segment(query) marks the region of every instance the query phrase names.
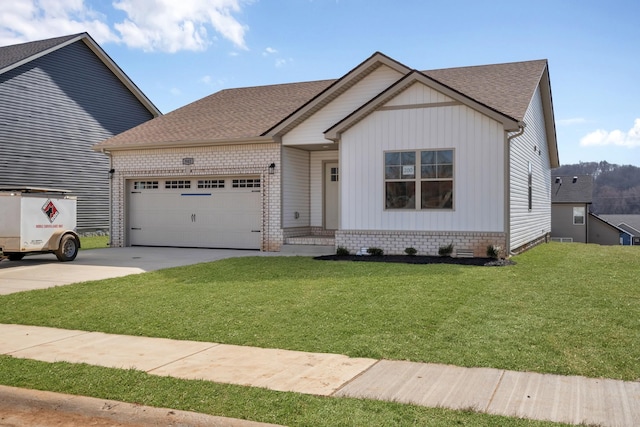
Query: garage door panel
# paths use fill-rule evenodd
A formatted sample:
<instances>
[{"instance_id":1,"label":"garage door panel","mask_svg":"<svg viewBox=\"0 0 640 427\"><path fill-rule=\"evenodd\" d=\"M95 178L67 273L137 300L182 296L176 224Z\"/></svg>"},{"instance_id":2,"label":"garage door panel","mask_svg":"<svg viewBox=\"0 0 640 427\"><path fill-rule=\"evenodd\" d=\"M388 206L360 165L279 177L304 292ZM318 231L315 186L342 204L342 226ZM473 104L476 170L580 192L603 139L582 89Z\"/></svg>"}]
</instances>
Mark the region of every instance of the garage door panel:
<instances>
[{"instance_id":1,"label":"garage door panel","mask_svg":"<svg viewBox=\"0 0 640 427\"><path fill-rule=\"evenodd\" d=\"M164 188L163 180L159 180L157 188L133 189L135 180L129 183L130 190L128 211L129 231L129 241L131 245L173 246L254 249L259 249L261 245L261 234L262 218L261 214L262 198L260 190L248 188L232 188L230 177L227 188L197 189Z\"/></svg>"}]
</instances>

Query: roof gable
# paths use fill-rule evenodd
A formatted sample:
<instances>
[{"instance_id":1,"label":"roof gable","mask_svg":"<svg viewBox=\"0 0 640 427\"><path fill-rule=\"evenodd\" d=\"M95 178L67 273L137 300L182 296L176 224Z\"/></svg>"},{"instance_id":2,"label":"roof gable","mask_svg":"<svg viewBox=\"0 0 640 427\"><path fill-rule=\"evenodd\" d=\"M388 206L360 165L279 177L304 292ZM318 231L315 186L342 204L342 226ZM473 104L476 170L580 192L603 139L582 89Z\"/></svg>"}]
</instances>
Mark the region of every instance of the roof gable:
<instances>
[{"instance_id":1,"label":"roof gable","mask_svg":"<svg viewBox=\"0 0 640 427\"><path fill-rule=\"evenodd\" d=\"M458 103L466 105L502 123L505 129L511 131L515 131L519 129L519 122L516 120L496 110L469 97L457 90L434 79L423 73L414 70L406 75L366 104L338 123L325 132L325 138L333 140L337 140L340 134L344 132L354 125L413 85L417 83L425 85L437 91L454 100Z\"/></svg>"},{"instance_id":2,"label":"roof gable","mask_svg":"<svg viewBox=\"0 0 640 427\"><path fill-rule=\"evenodd\" d=\"M8 46L0 47L0 74L2 74L50 53L76 42L83 42L127 88L150 113L157 118L161 113L157 108L128 77L120 68L89 35L88 33L80 33L71 35Z\"/></svg>"},{"instance_id":3,"label":"roof gable","mask_svg":"<svg viewBox=\"0 0 640 427\"><path fill-rule=\"evenodd\" d=\"M272 128L266 131L263 135L275 135L280 136L290 130L338 97L381 66L387 66L405 75L410 69L402 64L379 52L375 53L342 77L334 82L322 92L311 99Z\"/></svg>"}]
</instances>

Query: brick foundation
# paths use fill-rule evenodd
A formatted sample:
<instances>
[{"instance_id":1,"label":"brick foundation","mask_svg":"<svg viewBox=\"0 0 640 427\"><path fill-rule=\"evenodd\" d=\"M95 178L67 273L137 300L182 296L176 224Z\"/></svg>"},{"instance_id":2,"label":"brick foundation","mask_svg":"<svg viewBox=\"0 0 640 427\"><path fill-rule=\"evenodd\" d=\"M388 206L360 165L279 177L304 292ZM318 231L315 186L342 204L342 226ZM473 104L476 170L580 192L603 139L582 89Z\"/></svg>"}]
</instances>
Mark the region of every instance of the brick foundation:
<instances>
[{"instance_id":1,"label":"brick foundation","mask_svg":"<svg viewBox=\"0 0 640 427\"><path fill-rule=\"evenodd\" d=\"M487 245L506 247L506 234L490 232L446 232L424 231L386 231L364 230L339 230L335 232L336 247L341 246L347 248L350 253L356 253L360 248L377 247L382 248L386 254L403 255L405 248L412 247L416 249L419 255L438 255L439 248L452 243L454 247L453 256L456 256L456 249L471 250L474 257L486 257Z\"/></svg>"}]
</instances>

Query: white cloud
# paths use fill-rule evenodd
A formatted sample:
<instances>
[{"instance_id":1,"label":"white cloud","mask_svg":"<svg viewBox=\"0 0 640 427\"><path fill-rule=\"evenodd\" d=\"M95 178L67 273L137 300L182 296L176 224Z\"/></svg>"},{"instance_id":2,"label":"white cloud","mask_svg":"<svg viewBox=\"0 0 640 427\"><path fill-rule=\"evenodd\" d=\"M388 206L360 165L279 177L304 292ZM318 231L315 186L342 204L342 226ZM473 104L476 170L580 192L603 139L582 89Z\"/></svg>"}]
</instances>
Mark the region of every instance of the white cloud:
<instances>
[{"instance_id":1,"label":"white cloud","mask_svg":"<svg viewBox=\"0 0 640 427\"><path fill-rule=\"evenodd\" d=\"M268 56L266 55L274 54L278 52L276 49L269 47L268 47L262 52L263 56Z\"/></svg>"},{"instance_id":2,"label":"white cloud","mask_svg":"<svg viewBox=\"0 0 640 427\"><path fill-rule=\"evenodd\" d=\"M577 118L561 119L556 121L557 124L563 126L568 126L586 123L586 119L581 117Z\"/></svg>"},{"instance_id":3,"label":"white cloud","mask_svg":"<svg viewBox=\"0 0 640 427\"><path fill-rule=\"evenodd\" d=\"M119 41L117 37L105 22L106 18L85 5L83 0L23 0L11 2L5 1L0 3L0 45L6 45L88 31L99 43Z\"/></svg>"},{"instance_id":4,"label":"white cloud","mask_svg":"<svg viewBox=\"0 0 640 427\"><path fill-rule=\"evenodd\" d=\"M182 91L178 88L174 87L169 90L169 91L172 95L176 96L180 96L182 93Z\"/></svg>"},{"instance_id":5,"label":"white cloud","mask_svg":"<svg viewBox=\"0 0 640 427\"><path fill-rule=\"evenodd\" d=\"M621 146L631 148L636 147L640 147L640 117L634 120L634 126L627 132L616 130L610 132L600 129L590 133L582 138L580 141L580 146L605 146L610 145Z\"/></svg>"},{"instance_id":6,"label":"white cloud","mask_svg":"<svg viewBox=\"0 0 640 427\"><path fill-rule=\"evenodd\" d=\"M112 0L111 11L114 17L122 13L126 16L110 27L106 16L92 10L85 0L21 0L12 2L4 1L0 4L0 44L4 45L87 31L100 43L111 42L119 42L131 47L148 51L176 52L182 50L203 51L216 39L216 33L229 41L238 49L246 50L245 35L247 27L239 22L233 15L241 12L242 6L247 0Z\"/></svg>"}]
</instances>

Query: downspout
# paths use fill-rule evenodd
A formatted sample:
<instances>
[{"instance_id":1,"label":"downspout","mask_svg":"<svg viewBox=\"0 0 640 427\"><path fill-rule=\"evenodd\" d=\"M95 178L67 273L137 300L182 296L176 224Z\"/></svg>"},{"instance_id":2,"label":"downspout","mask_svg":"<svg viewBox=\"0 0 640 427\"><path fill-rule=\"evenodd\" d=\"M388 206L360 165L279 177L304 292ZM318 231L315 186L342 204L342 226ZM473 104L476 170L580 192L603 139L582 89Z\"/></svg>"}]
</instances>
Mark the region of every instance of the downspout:
<instances>
[{"instance_id":1,"label":"downspout","mask_svg":"<svg viewBox=\"0 0 640 427\"><path fill-rule=\"evenodd\" d=\"M505 199L508 203L505 203L505 229L507 238L505 252L511 256L515 254L511 250L510 240L511 234L511 219L510 215L511 201L511 194L510 187L511 179L510 170L511 172L510 163L510 144L511 140L523 134L527 124L521 121L517 123L519 130L509 136L509 131L505 131L506 137L505 162L506 179L505 180Z\"/></svg>"}]
</instances>

